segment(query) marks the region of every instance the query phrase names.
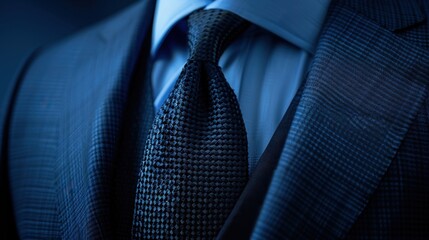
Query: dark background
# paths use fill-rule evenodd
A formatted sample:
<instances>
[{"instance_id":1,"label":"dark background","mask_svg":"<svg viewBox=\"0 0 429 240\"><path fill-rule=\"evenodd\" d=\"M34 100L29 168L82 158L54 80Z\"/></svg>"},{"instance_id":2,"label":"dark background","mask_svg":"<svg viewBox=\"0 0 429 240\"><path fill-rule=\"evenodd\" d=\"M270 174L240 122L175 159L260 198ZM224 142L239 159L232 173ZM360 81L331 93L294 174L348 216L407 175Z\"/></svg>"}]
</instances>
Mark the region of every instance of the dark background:
<instances>
[{"instance_id":1,"label":"dark background","mask_svg":"<svg viewBox=\"0 0 429 240\"><path fill-rule=\"evenodd\" d=\"M71 34L119 11L134 2L136 0L0 0L0 107L0 111L4 111L6 107L5 100L10 93L10 89L13 81L20 69L23 63L30 53L39 46L46 45Z\"/></svg>"}]
</instances>

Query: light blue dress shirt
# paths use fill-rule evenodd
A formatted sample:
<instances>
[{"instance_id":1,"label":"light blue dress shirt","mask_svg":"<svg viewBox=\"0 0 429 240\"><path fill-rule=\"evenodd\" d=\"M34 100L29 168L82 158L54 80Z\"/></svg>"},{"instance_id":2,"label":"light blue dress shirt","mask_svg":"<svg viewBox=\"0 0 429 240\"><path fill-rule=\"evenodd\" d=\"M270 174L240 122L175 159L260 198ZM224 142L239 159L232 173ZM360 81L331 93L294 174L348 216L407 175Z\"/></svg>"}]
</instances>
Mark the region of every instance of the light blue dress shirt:
<instances>
[{"instance_id":1,"label":"light blue dress shirt","mask_svg":"<svg viewBox=\"0 0 429 240\"><path fill-rule=\"evenodd\" d=\"M329 0L215 0L157 0L153 32L151 53L154 60L152 79L155 109L159 110L173 87L188 56L186 17L193 11L200 8L215 8L228 10L246 19L252 23L251 27L226 49L219 62L227 80L237 96L246 126L249 148L249 170L251 174L293 98L304 77L306 71L315 49L320 31L323 25L329 4Z\"/></svg>"}]
</instances>

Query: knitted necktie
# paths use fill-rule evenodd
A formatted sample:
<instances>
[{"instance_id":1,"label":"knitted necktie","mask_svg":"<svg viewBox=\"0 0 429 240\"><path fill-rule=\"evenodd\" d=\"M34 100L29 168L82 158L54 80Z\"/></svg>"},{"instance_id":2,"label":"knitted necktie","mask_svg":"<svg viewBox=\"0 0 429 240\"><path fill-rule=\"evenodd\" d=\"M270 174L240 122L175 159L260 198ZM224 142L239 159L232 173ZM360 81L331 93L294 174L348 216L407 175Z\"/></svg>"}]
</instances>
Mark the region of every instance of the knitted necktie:
<instances>
[{"instance_id":1,"label":"knitted necktie","mask_svg":"<svg viewBox=\"0 0 429 240\"><path fill-rule=\"evenodd\" d=\"M247 140L245 128L236 96L226 80L218 64L219 58L226 46L232 41L233 37L245 29L247 22L236 15L222 10L202 10L192 13L188 20L188 39L190 55L180 75L174 88L156 116L148 137L138 179L132 232L133 238L162 239L202 238L207 239L214 238L220 229L241 193L248 179Z\"/></svg>"}]
</instances>

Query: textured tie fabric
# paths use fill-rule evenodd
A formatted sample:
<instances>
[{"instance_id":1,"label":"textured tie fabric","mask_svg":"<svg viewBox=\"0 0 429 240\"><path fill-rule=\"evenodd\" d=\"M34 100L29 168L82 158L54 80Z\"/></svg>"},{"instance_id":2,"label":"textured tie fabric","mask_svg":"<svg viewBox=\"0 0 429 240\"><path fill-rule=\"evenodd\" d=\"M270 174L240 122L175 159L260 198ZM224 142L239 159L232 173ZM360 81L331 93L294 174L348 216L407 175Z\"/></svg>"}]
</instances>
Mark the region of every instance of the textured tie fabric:
<instances>
[{"instance_id":1,"label":"textured tie fabric","mask_svg":"<svg viewBox=\"0 0 429 240\"><path fill-rule=\"evenodd\" d=\"M190 56L180 75L175 87L155 118L147 140L138 179L132 232L133 238L158 239L200 238L209 239L215 237L240 195L248 179L248 157L246 131L236 96L226 80L218 64L219 58L226 46L248 25L246 21L231 13L221 10L204 10L195 12L188 18Z\"/></svg>"}]
</instances>

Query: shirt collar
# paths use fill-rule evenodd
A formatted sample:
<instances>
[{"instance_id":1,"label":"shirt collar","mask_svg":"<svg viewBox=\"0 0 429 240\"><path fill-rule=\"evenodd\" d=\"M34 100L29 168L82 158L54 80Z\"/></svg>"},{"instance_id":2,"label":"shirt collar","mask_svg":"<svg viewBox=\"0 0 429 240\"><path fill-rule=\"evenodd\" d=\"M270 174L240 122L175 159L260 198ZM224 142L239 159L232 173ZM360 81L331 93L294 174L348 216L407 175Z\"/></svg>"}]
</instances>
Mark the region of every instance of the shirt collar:
<instances>
[{"instance_id":1,"label":"shirt collar","mask_svg":"<svg viewBox=\"0 0 429 240\"><path fill-rule=\"evenodd\" d=\"M329 6L330 0L268 0L264 1L258 0L190 0L158 0L155 12L155 18L152 39L152 46L151 53L155 53L167 34L176 23L197 9L205 7L208 9L214 8L228 10L269 31L277 35L287 41L309 52L314 53L320 31L323 25L327 11Z\"/></svg>"}]
</instances>

